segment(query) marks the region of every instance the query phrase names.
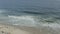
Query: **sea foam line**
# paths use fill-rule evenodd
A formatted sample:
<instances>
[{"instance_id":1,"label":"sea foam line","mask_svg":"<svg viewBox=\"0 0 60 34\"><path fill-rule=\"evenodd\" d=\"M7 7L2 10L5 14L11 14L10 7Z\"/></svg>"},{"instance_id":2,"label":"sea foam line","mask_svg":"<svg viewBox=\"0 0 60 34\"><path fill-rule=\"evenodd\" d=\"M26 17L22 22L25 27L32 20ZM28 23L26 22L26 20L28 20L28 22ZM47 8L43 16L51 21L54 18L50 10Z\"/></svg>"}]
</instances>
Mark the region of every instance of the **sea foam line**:
<instances>
[{"instance_id":1,"label":"sea foam line","mask_svg":"<svg viewBox=\"0 0 60 34\"><path fill-rule=\"evenodd\" d=\"M17 22L20 21L20 23L22 22L24 24L20 24L21 25L32 26L33 26L33 25L37 27L37 25L43 26L47 27L45 26L49 27L54 28L60 28L60 25L56 23L49 23L51 24L41 22L41 23L35 21L33 17L36 17L34 16L7 16L14 21L14 19L16 23L12 25L19 25ZM28 24L27 25L27 23L28 23Z\"/></svg>"}]
</instances>

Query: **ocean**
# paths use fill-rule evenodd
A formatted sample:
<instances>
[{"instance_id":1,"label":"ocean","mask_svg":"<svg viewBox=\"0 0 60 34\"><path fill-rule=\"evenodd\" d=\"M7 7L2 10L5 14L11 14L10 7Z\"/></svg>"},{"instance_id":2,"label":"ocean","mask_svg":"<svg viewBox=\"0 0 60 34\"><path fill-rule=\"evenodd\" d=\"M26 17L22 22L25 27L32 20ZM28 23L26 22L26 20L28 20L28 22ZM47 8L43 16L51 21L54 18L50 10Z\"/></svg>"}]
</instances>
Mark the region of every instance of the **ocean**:
<instances>
[{"instance_id":1,"label":"ocean","mask_svg":"<svg viewBox=\"0 0 60 34\"><path fill-rule=\"evenodd\" d=\"M55 27L56 29L56 27L60 28L59 24L60 26L60 11L56 9L57 10L53 9L48 9L44 8L46 9L43 8L39 9L40 10L33 8L27 8L29 9L23 8L13 9L9 8L11 9L6 8L8 9L0 9L0 21L4 23L4 22L7 23L14 25L20 25L33 27L34 25L34 27L37 26L35 27L42 25L42 26L46 26ZM22 9L22 10L21 11L21 9Z\"/></svg>"},{"instance_id":2,"label":"ocean","mask_svg":"<svg viewBox=\"0 0 60 34\"><path fill-rule=\"evenodd\" d=\"M5 2L1 1L1 3L0 3L1 6L0 6L0 23L12 24L12 25L16 25L16 26L19 25L19 26L38 27L39 28L40 26L43 26L43 27L50 27L54 29L59 29L60 28L60 0L29 0L29 1L28 0L25 1L25 0L13 0L14 1L10 0L10 1L7 0L7 1L4 1ZM8 1L8 2L7 2ZM12 1L12 2L11 1Z\"/></svg>"}]
</instances>

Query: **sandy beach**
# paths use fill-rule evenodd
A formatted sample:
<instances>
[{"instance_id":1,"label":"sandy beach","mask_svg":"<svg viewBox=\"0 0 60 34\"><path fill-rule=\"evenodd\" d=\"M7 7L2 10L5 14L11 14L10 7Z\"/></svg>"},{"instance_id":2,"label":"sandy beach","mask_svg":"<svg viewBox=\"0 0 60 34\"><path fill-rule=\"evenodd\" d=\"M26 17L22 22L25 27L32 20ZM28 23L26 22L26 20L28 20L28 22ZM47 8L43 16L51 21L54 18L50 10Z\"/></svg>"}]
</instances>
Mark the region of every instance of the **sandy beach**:
<instances>
[{"instance_id":1,"label":"sandy beach","mask_svg":"<svg viewBox=\"0 0 60 34\"><path fill-rule=\"evenodd\" d=\"M0 24L0 34L59 34L59 33L51 29L50 30L46 28L40 28L42 29L32 27L28 27L22 26L24 27L20 26L21 27L17 26L12 26Z\"/></svg>"},{"instance_id":2,"label":"sandy beach","mask_svg":"<svg viewBox=\"0 0 60 34\"><path fill-rule=\"evenodd\" d=\"M0 23L0 34L31 34L31 33L20 29L12 27L13 26L1 25Z\"/></svg>"}]
</instances>

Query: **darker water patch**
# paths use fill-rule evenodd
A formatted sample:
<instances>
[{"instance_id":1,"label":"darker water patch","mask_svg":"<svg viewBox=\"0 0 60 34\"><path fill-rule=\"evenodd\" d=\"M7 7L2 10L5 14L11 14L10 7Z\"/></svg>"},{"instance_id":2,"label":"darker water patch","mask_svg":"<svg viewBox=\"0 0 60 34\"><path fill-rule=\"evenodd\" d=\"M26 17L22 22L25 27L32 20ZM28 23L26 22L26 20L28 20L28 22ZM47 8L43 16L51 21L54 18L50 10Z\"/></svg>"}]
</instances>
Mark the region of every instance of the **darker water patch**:
<instances>
[{"instance_id":1,"label":"darker water patch","mask_svg":"<svg viewBox=\"0 0 60 34\"><path fill-rule=\"evenodd\" d=\"M45 20L45 22L54 23L54 21L52 20Z\"/></svg>"},{"instance_id":2,"label":"darker water patch","mask_svg":"<svg viewBox=\"0 0 60 34\"><path fill-rule=\"evenodd\" d=\"M44 15L46 14L44 13L39 12L27 11L23 11L23 13L33 14Z\"/></svg>"},{"instance_id":3,"label":"darker water patch","mask_svg":"<svg viewBox=\"0 0 60 34\"><path fill-rule=\"evenodd\" d=\"M60 17L53 17L56 19L60 19Z\"/></svg>"}]
</instances>

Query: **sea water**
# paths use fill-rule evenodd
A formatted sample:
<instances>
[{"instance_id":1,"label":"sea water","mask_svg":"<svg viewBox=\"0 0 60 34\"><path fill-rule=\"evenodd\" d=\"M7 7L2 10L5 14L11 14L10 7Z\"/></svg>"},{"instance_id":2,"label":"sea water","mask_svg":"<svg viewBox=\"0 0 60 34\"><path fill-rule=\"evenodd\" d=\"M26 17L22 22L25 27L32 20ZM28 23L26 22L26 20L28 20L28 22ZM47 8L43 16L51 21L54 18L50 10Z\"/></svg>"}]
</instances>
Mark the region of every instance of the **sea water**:
<instances>
[{"instance_id":1,"label":"sea water","mask_svg":"<svg viewBox=\"0 0 60 34\"><path fill-rule=\"evenodd\" d=\"M18 25L20 26L36 27L39 28L41 25L42 27L50 27L50 28L53 28L54 30L59 30L60 31L59 27L60 28L60 7L59 7L60 5L59 4L60 4L60 1L59 0L29 0L29 1L28 0L14 0L14 1L11 0L10 1L7 0L7 1L4 1L4 2L2 0L0 4L3 4L0 6L0 23L7 23L7 24ZM7 1L8 1L8 2ZM12 2L11 1L12 1ZM2 3L3 2L3 3ZM5 4L5 5L4 5Z\"/></svg>"},{"instance_id":2,"label":"sea water","mask_svg":"<svg viewBox=\"0 0 60 34\"><path fill-rule=\"evenodd\" d=\"M22 11L21 9L2 9L0 10L0 21L4 20L5 22L12 23L13 25L24 25L24 26L37 26L37 25L41 25L42 24L42 26L48 26L48 25L52 27L57 27L57 26L59 27L58 25L60 24L60 16L59 15L60 13L59 13L59 10L55 12L55 10L54 11L52 11L53 9L51 10L50 9L47 9L47 10L42 8L40 10L43 9L44 11L38 11L38 10L36 12L34 10L35 8L31 10L28 10L28 9L23 9ZM48 12L48 10L50 11ZM56 26L54 26L55 24ZM56 9L57 10L57 9ZM46 11L45 11L46 10ZM52 11L52 12L51 11Z\"/></svg>"}]
</instances>

